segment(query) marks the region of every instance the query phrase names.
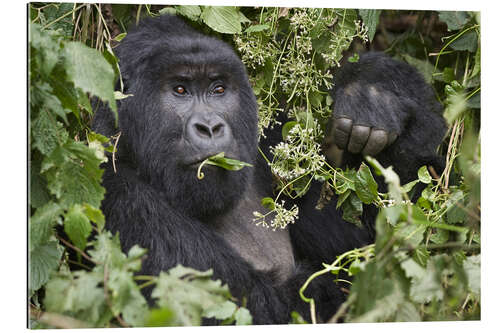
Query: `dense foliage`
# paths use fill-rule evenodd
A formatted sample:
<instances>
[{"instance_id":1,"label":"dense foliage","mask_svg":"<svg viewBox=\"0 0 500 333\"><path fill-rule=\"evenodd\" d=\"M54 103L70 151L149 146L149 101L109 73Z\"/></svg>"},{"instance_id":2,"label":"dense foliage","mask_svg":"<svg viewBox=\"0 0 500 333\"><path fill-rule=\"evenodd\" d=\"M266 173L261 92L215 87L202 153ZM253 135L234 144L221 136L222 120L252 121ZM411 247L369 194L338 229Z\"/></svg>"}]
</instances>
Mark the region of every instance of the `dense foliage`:
<instances>
[{"instance_id":1,"label":"dense foliage","mask_svg":"<svg viewBox=\"0 0 500 333\"><path fill-rule=\"evenodd\" d=\"M275 214L255 212L255 224L276 229L298 222L296 205L286 210L283 203L286 197L298 197L306 193L313 179L323 182L323 192L317 206L325 205L334 192L339 198L337 205L348 222L359 223L364 204L373 204L381 208L376 223L377 243L341 255L312 276L299 291L304 301L309 303L314 322L315 305L303 293L318 275L331 274L333 281L341 271L354 276L348 299L331 321L362 322L480 319L480 20L478 12L406 12L371 10L172 6L65 4L31 4L29 32L30 183L29 258L29 297L31 326L37 328L111 327L189 325L200 325L202 317L214 317L226 323L247 324L253 322L248 310L235 304L227 286L211 279L212 271L202 272L179 266L157 276L136 275L146 251L136 246L127 253L122 252L118 237L103 229L105 218L99 208L105 192L100 184L102 173L101 164L111 158L117 138L107 138L92 132L88 126L93 114L90 97L94 96L108 103L116 113L116 99L127 98L113 87L121 73L112 47L123 38L129 25L146 15L169 13L183 16L199 29L232 43L246 65L259 105L259 128L262 139L267 128L282 125L283 142L270 148L271 155L266 157L277 180L277 197L262 199L262 204ZM357 170L342 170L328 164L320 151L326 121L331 113L332 98L328 95L332 73L344 57L356 62L358 49L367 45L372 49L383 48L388 53L417 67L434 87L450 129L440 151L446 158L446 168L440 176L431 168L422 167L411 184L402 184L392 168L384 168L371 158ZM152 285L155 305L148 305L139 290ZM388 186L388 193L380 193L372 173L383 176ZM420 197L410 202L416 184L424 189ZM291 120L284 124L279 123L281 113L286 113ZM304 322L295 315L294 322ZM393 28L399 24L406 29Z\"/></svg>"}]
</instances>

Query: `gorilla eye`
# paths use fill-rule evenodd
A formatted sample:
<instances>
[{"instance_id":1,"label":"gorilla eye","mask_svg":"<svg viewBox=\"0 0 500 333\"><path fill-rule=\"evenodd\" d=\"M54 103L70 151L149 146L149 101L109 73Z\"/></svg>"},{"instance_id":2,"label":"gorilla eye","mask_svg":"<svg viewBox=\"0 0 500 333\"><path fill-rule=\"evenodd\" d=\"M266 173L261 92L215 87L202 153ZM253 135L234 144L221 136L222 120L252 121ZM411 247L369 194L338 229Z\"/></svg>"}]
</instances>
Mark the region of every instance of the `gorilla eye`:
<instances>
[{"instance_id":1,"label":"gorilla eye","mask_svg":"<svg viewBox=\"0 0 500 333\"><path fill-rule=\"evenodd\" d=\"M222 85L218 85L213 89L213 93L216 94L220 94L224 93L225 89Z\"/></svg>"},{"instance_id":2,"label":"gorilla eye","mask_svg":"<svg viewBox=\"0 0 500 333\"><path fill-rule=\"evenodd\" d=\"M178 94L182 95L186 94L186 89L181 85L174 87L174 91Z\"/></svg>"}]
</instances>

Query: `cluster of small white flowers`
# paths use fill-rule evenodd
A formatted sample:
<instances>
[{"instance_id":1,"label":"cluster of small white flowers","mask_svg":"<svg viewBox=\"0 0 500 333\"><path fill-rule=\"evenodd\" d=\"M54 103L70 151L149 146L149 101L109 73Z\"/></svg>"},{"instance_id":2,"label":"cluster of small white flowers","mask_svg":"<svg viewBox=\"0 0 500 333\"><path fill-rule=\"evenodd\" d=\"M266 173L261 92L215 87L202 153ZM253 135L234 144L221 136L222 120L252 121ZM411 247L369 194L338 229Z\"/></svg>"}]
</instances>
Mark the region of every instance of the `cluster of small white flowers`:
<instances>
[{"instance_id":1,"label":"cluster of small white flowers","mask_svg":"<svg viewBox=\"0 0 500 333\"><path fill-rule=\"evenodd\" d=\"M269 224L265 219L268 214L264 215L262 213L255 211L253 213L256 218L252 221L257 222L256 225L260 225L267 228L272 228L273 232L279 228L284 229L290 224L294 224L298 216L299 210L297 205L294 203L290 210L284 207L285 202L283 199L280 203L275 202L275 207L273 211L274 217Z\"/></svg>"},{"instance_id":2,"label":"cluster of small white flowers","mask_svg":"<svg viewBox=\"0 0 500 333\"><path fill-rule=\"evenodd\" d=\"M309 10L304 8L305 9L295 9L294 13L290 19L290 25L297 30L303 32L305 32L311 28L314 24L309 13Z\"/></svg>"},{"instance_id":3,"label":"cluster of small white flowers","mask_svg":"<svg viewBox=\"0 0 500 333\"><path fill-rule=\"evenodd\" d=\"M270 166L273 173L279 177L286 180L292 180L297 178L308 172L317 173L324 165L326 160L324 156L320 154L320 145L314 140L321 135L321 131L315 121L311 128L302 128L300 124L295 125L289 132L286 141L278 144L270 149L274 156L273 161Z\"/></svg>"},{"instance_id":4,"label":"cluster of small white flowers","mask_svg":"<svg viewBox=\"0 0 500 333\"><path fill-rule=\"evenodd\" d=\"M244 35L234 35L234 41L239 52L240 53L242 62L248 67L255 69L265 64L266 59L276 59L278 51L277 47L272 43L267 43L263 48L263 44L258 35L254 34L248 34Z\"/></svg>"}]
</instances>

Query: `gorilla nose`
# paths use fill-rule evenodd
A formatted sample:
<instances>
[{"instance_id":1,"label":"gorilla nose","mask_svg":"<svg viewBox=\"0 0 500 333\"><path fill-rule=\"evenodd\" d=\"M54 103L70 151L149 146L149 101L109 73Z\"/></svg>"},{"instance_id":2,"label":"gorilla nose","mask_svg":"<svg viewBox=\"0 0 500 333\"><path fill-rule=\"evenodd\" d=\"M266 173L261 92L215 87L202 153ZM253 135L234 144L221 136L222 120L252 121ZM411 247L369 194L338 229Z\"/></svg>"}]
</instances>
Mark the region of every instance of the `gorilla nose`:
<instances>
[{"instance_id":1,"label":"gorilla nose","mask_svg":"<svg viewBox=\"0 0 500 333\"><path fill-rule=\"evenodd\" d=\"M229 143L231 135L229 127L225 121L221 117L214 115L203 117L199 115L194 115L188 120L187 129L187 138L194 144L200 147L223 146Z\"/></svg>"}]
</instances>

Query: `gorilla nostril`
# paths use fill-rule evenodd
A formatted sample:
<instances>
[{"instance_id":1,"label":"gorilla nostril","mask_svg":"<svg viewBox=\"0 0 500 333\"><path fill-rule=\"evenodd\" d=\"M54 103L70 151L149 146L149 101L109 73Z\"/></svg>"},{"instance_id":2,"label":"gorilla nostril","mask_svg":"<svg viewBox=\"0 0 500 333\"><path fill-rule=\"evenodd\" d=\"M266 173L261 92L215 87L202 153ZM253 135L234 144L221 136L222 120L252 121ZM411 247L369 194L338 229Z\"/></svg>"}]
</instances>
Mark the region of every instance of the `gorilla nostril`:
<instances>
[{"instance_id":1,"label":"gorilla nostril","mask_svg":"<svg viewBox=\"0 0 500 333\"><path fill-rule=\"evenodd\" d=\"M204 124L196 123L194 126L198 135L202 137L210 138L212 137L212 133L209 128L205 125Z\"/></svg>"},{"instance_id":2,"label":"gorilla nostril","mask_svg":"<svg viewBox=\"0 0 500 333\"><path fill-rule=\"evenodd\" d=\"M212 128L212 132L214 136L219 136L224 134L224 125L220 123L219 123Z\"/></svg>"}]
</instances>

